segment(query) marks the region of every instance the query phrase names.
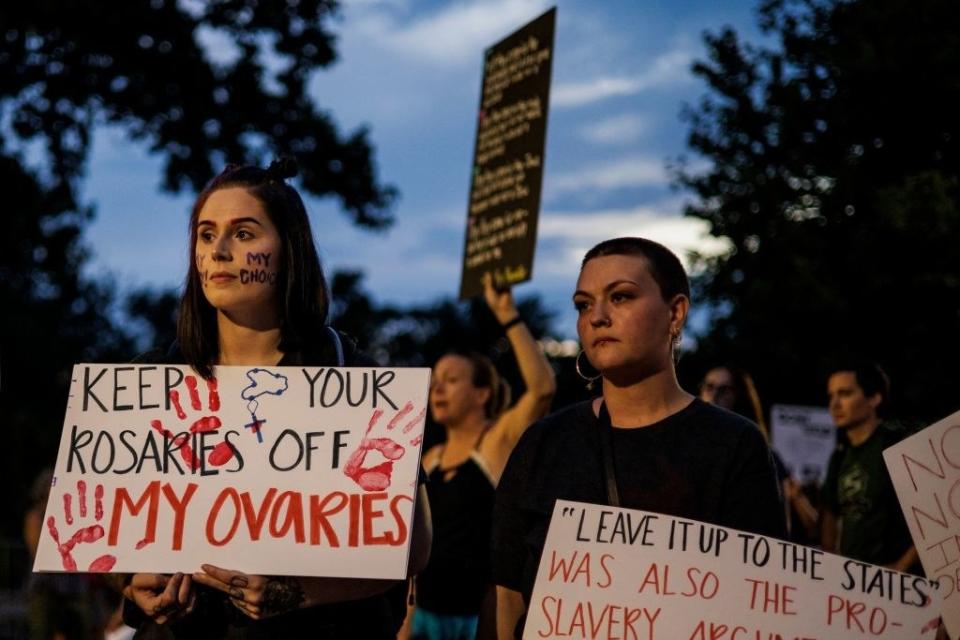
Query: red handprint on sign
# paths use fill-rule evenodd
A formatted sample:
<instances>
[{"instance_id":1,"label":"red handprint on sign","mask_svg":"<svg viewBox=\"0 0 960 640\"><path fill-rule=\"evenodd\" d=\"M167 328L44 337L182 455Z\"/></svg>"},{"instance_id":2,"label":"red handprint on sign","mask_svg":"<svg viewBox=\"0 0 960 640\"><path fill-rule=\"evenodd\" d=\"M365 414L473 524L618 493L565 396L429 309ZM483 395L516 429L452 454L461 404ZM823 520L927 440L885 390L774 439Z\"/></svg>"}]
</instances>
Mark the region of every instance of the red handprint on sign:
<instances>
[{"instance_id":1,"label":"red handprint on sign","mask_svg":"<svg viewBox=\"0 0 960 640\"><path fill-rule=\"evenodd\" d=\"M60 536L55 517L51 515L47 521L47 528L62 558L64 569L68 571L78 571L78 565L72 554L74 548L79 544L88 544L96 542L104 537L104 529L99 523L103 517L103 485L97 484L94 493L94 516L95 524L79 528L65 542L61 542ZM107 572L113 567L117 559L114 555L105 554L94 559L86 570L92 572ZM86 484L84 480L78 480L77 487L78 517L85 520L88 516ZM73 495L66 492L63 496L63 504L64 518L67 525L72 525L74 521L73 510Z\"/></svg>"},{"instance_id":2,"label":"red handprint on sign","mask_svg":"<svg viewBox=\"0 0 960 640\"><path fill-rule=\"evenodd\" d=\"M180 454L192 471L198 469L201 465L190 444L191 434L214 432L223 425L216 415L207 415L195 420L186 431L175 434L165 428L160 420L151 420L151 427L160 433L177 447ZM233 450L225 440L212 449L207 459L212 466L221 466L233 458ZM216 377L206 381L208 392L208 407L211 412L216 412L221 408ZM195 376L187 375L185 381L190 396L191 406L195 411L200 411L202 406ZM180 420L184 421L188 418L181 405L179 392L174 389L169 392L169 397Z\"/></svg>"},{"instance_id":3,"label":"red handprint on sign","mask_svg":"<svg viewBox=\"0 0 960 640\"><path fill-rule=\"evenodd\" d=\"M378 423L384 412L378 409L371 415L366 432L358 447L349 457L343 473L349 477L365 491L382 491L390 486L393 467L393 462L401 458L405 452L405 447L387 436L394 431L398 423L413 410L413 402L407 402L386 425L384 435L380 437L370 437L371 432ZM426 411L425 407L418 415L401 428L400 434L406 435L424 418ZM363 467L367 454L373 451L379 452L385 460L379 464L369 467ZM408 442L412 446L419 445L423 437L421 433Z\"/></svg>"}]
</instances>

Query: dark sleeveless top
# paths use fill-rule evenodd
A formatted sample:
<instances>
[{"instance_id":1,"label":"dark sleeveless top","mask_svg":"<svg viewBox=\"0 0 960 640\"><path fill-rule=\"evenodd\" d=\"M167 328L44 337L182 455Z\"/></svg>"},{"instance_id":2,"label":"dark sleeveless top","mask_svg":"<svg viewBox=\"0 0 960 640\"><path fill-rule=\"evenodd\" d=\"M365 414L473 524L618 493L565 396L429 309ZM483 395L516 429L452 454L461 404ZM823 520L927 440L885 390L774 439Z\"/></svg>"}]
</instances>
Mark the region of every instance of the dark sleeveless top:
<instances>
[{"instance_id":1,"label":"dark sleeveless top","mask_svg":"<svg viewBox=\"0 0 960 640\"><path fill-rule=\"evenodd\" d=\"M456 473L447 480L443 478L451 471L440 469L439 464L429 472L426 488L429 497L433 528L433 540L430 560L426 568L416 579L416 605L438 614L475 615L479 613L491 574L489 550L495 487L478 453L475 449L469 458L456 468Z\"/></svg>"}]
</instances>

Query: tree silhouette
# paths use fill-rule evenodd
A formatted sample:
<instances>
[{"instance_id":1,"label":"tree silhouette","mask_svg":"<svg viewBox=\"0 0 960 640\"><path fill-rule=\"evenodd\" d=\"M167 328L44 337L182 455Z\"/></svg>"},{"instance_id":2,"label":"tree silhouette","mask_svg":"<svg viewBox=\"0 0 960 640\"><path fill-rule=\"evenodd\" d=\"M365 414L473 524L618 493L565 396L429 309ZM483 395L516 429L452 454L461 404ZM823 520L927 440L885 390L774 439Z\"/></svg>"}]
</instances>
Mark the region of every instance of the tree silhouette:
<instances>
[{"instance_id":1,"label":"tree silhouette","mask_svg":"<svg viewBox=\"0 0 960 640\"><path fill-rule=\"evenodd\" d=\"M957 409L953 381L945 366L960 357L960 181L959 132L954 106L960 101L960 5L949 0L768 0L759 7L760 25L776 46L745 44L731 28L706 36L709 59L695 63L694 71L711 90L698 106L687 110L690 147L711 163L702 173L679 164L678 183L698 196L685 213L709 221L713 234L731 239L733 252L718 258L698 257L705 272L697 291L720 310L695 359L703 363L734 360L753 373L768 401L824 403L824 377L831 361L848 356L878 360L890 372L900 411L912 417L935 418Z\"/></svg>"},{"instance_id":2,"label":"tree silhouette","mask_svg":"<svg viewBox=\"0 0 960 640\"><path fill-rule=\"evenodd\" d=\"M130 0L79 3L40 0L0 4L0 183L5 186L4 233L0 235L0 298L4 310L0 324L0 403L8 439L0 460L13 485L0 498L0 509L9 514L22 514L22 499L35 471L51 461L59 435L72 363L81 361L130 359L139 327L120 328L111 312L114 299L112 283L83 277L87 254L81 236L95 209L79 197L94 129L107 125L120 128L163 160L162 188L168 191L197 190L227 162L263 163L281 152L296 156L301 166L300 185L312 195L336 197L353 222L371 230L390 226L395 189L378 181L366 129L342 134L329 114L316 104L306 89L313 73L335 62L334 37L328 26L338 7L331 0L301 0L297 2ZM171 302L161 294L140 294L129 302L131 312L162 324ZM4 519L5 534L19 536L18 517Z\"/></svg>"}]
</instances>

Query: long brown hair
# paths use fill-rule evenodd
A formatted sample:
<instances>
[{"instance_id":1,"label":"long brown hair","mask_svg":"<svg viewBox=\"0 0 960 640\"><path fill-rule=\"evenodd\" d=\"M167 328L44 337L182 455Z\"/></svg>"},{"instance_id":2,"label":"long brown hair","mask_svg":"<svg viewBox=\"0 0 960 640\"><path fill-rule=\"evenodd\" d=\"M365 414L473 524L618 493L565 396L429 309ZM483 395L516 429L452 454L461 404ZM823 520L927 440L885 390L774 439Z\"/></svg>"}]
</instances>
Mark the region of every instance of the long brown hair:
<instances>
[{"instance_id":1,"label":"long brown hair","mask_svg":"<svg viewBox=\"0 0 960 640\"><path fill-rule=\"evenodd\" d=\"M205 378L212 377L212 367L219 355L219 343L215 309L208 302L203 292L195 256L198 217L209 196L216 190L241 186L260 201L282 240L282 257L277 281L281 330L280 351L286 353L321 340L329 306L327 287L304 204L298 192L284 180L297 174L296 164L292 159L284 158L274 162L266 169L248 165L229 165L204 188L193 206L189 222L190 242L190 260L178 317L177 336L180 350L186 362Z\"/></svg>"}]
</instances>

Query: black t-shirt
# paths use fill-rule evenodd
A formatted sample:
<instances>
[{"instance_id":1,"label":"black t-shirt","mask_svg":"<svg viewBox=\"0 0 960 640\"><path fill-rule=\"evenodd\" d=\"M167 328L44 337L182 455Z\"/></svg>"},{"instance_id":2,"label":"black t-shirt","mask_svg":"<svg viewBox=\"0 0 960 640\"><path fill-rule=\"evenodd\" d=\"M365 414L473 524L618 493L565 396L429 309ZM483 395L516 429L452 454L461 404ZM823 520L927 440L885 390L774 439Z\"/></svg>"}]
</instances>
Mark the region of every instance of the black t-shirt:
<instances>
[{"instance_id":1,"label":"black t-shirt","mask_svg":"<svg viewBox=\"0 0 960 640\"><path fill-rule=\"evenodd\" d=\"M785 536L784 513L770 451L758 428L745 418L695 399L687 407L661 421L642 428L627 429L613 428L611 440L621 506L696 520L780 538ZM523 436L511 456L498 487L495 506L492 554L494 583L521 592L529 602L552 511L557 498L606 505L607 497L599 440L600 426L589 401L573 405L536 423Z\"/></svg>"},{"instance_id":2,"label":"black t-shirt","mask_svg":"<svg viewBox=\"0 0 960 640\"><path fill-rule=\"evenodd\" d=\"M163 640L179 638L224 638L240 640L271 640L277 638L301 638L334 639L347 638L394 639L406 613L407 582L399 582L386 592L365 598L314 606L259 620L253 620L229 604L227 595L197 584L197 603L192 614L172 624L156 625L132 602L124 601L123 621L137 629L136 640ZM277 366L308 366L337 365L342 352L344 366L366 366L374 363L357 351L350 339L342 338L339 350L329 337L306 350L286 353ZM175 343L169 350L155 350L139 356L134 362L145 363L183 364L183 357Z\"/></svg>"},{"instance_id":3,"label":"black t-shirt","mask_svg":"<svg viewBox=\"0 0 960 640\"><path fill-rule=\"evenodd\" d=\"M832 455L823 489L823 506L842 520L838 551L843 556L879 565L888 565L898 560L913 543L882 454L884 449L897 443L905 436L904 432L880 425L869 438L858 446L852 446L844 439ZM917 572L920 567L912 567L912 571Z\"/></svg>"}]
</instances>

